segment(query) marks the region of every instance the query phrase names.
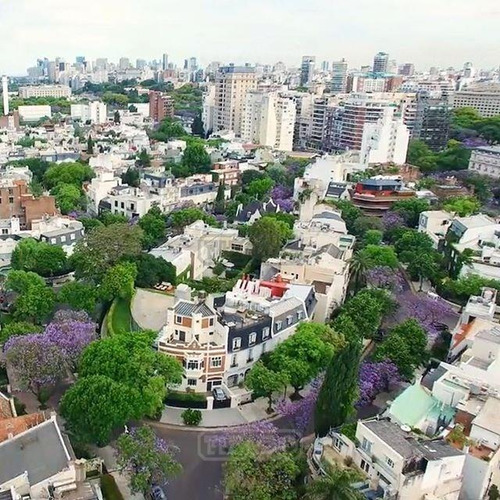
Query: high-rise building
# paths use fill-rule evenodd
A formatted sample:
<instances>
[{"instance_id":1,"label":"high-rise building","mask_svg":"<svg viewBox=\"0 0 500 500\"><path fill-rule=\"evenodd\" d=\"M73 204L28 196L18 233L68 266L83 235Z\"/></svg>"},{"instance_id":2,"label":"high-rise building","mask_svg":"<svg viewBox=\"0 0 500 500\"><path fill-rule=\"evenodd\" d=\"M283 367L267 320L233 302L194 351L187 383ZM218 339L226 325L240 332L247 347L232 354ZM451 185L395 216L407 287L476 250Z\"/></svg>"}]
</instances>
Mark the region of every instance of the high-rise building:
<instances>
[{"instance_id":1,"label":"high-rise building","mask_svg":"<svg viewBox=\"0 0 500 500\"><path fill-rule=\"evenodd\" d=\"M314 75L315 65L315 56L303 56L302 60L300 82L301 86L307 86L312 83Z\"/></svg>"},{"instance_id":2,"label":"high-rise building","mask_svg":"<svg viewBox=\"0 0 500 500\"><path fill-rule=\"evenodd\" d=\"M188 67L187 69L191 72L195 72L197 69L197 61L196 57L190 57L188 61Z\"/></svg>"},{"instance_id":3,"label":"high-rise building","mask_svg":"<svg viewBox=\"0 0 500 500\"><path fill-rule=\"evenodd\" d=\"M209 82L203 95L202 110L202 118L204 130L207 134L211 133L215 127L216 105L216 87L214 83Z\"/></svg>"},{"instance_id":4,"label":"high-rise building","mask_svg":"<svg viewBox=\"0 0 500 500\"><path fill-rule=\"evenodd\" d=\"M330 86L331 93L342 93L346 92L347 86L347 76L348 64L344 58L339 61L334 61L332 64L332 78Z\"/></svg>"},{"instance_id":5,"label":"high-rise building","mask_svg":"<svg viewBox=\"0 0 500 500\"><path fill-rule=\"evenodd\" d=\"M129 69L131 66L129 58L125 57L123 57L119 59L119 69L122 71Z\"/></svg>"},{"instance_id":6,"label":"high-rise building","mask_svg":"<svg viewBox=\"0 0 500 500\"><path fill-rule=\"evenodd\" d=\"M410 63L406 63L399 67L399 74L405 76L413 76L415 72L415 69L414 64Z\"/></svg>"},{"instance_id":7,"label":"high-rise building","mask_svg":"<svg viewBox=\"0 0 500 500\"><path fill-rule=\"evenodd\" d=\"M464 64L463 71L463 77L466 78L474 78L476 71L471 62L467 62Z\"/></svg>"},{"instance_id":8,"label":"high-rise building","mask_svg":"<svg viewBox=\"0 0 500 500\"><path fill-rule=\"evenodd\" d=\"M487 118L500 115L500 84L493 84L489 85L482 85L468 87L453 94L453 107L455 108L468 107L473 108L483 117Z\"/></svg>"},{"instance_id":9,"label":"high-rise building","mask_svg":"<svg viewBox=\"0 0 500 500\"><path fill-rule=\"evenodd\" d=\"M328 72L329 70L329 62L327 61L323 61L321 65L321 70L324 72Z\"/></svg>"},{"instance_id":10,"label":"high-rise building","mask_svg":"<svg viewBox=\"0 0 500 500\"><path fill-rule=\"evenodd\" d=\"M8 115L9 113L9 106L8 85L8 79L6 75L2 76L2 85L3 107L4 115Z\"/></svg>"},{"instance_id":11,"label":"high-rise building","mask_svg":"<svg viewBox=\"0 0 500 500\"><path fill-rule=\"evenodd\" d=\"M438 92L418 91L417 97L415 121L412 133L412 139L417 139L423 141L433 150L440 150L446 147L449 139L450 126L452 115L452 106L447 97Z\"/></svg>"},{"instance_id":12,"label":"high-rise building","mask_svg":"<svg viewBox=\"0 0 500 500\"><path fill-rule=\"evenodd\" d=\"M108 68L108 59L106 58L97 58L95 64L95 69L98 70L107 70Z\"/></svg>"},{"instance_id":13,"label":"high-rise building","mask_svg":"<svg viewBox=\"0 0 500 500\"><path fill-rule=\"evenodd\" d=\"M373 65L373 72L376 73L386 73L388 72L389 60L389 54L384 52L379 52L375 55Z\"/></svg>"},{"instance_id":14,"label":"high-rise building","mask_svg":"<svg viewBox=\"0 0 500 500\"><path fill-rule=\"evenodd\" d=\"M292 151L293 147L294 132L296 113L296 107L293 98L277 92L250 90L246 95L244 110L242 115L241 132L241 137L246 140L258 144L271 147L278 150L287 151Z\"/></svg>"},{"instance_id":15,"label":"high-rise building","mask_svg":"<svg viewBox=\"0 0 500 500\"><path fill-rule=\"evenodd\" d=\"M143 70L147 65L147 64L146 60L142 59L137 59L136 62L136 69L139 70Z\"/></svg>"},{"instance_id":16,"label":"high-rise building","mask_svg":"<svg viewBox=\"0 0 500 500\"><path fill-rule=\"evenodd\" d=\"M383 109L382 114L378 121L364 124L360 157L362 163L367 166L371 164L378 164L393 163L400 166L406 162L406 158L410 135L408 128L403 121L403 117L396 107L388 106Z\"/></svg>"},{"instance_id":17,"label":"high-rise building","mask_svg":"<svg viewBox=\"0 0 500 500\"><path fill-rule=\"evenodd\" d=\"M169 57L168 53L163 53L162 58L162 70L164 71L168 69L169 69Z\"/></svg>"},{"instance_id":18,"label":"high-rise building","mask_svg":"<svg viewBox=\"0 0 500 500\"><path fill-rule=\"evenodd\" d=\"M165 117L174 117L174 102L172 97L161 92L155 91L149 91L149 115L156 123L161 122Z\"/></svg>"},{"instance_id":19,"label":"high-rise building","mask_svg":"<svg viewBox=\"0 0 500 500\"><path fill-rule=\"evenodd\" d=\"M221 67L216 77L215 114L215 124L214 131L229 130L234 131L238 137L241 133L241 122L246 95L248 91L253 90L257 88L257 79L253 68L249 66L240 67L232 66Z\"/></svg>"}]
</instances>

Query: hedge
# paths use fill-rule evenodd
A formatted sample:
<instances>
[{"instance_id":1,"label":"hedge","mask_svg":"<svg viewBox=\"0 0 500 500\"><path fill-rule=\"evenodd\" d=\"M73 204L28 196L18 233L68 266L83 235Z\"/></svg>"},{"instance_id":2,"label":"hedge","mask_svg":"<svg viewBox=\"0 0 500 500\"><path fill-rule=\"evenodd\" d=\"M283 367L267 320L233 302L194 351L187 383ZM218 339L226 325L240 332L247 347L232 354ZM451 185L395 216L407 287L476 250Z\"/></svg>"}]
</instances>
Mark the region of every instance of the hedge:
<instances>
[{"instance_id":1,"label":"hedge","mask_svg":"<svg viewBox=\"0 0 500 500\"><path fill-rule=\"evenodd\" d=\"M101 478L101 489L105 500L125 500L119 489L113 476L111 475L102 475Z\"/></svg>"},{"instance_id":2,"label":"hedge","mask_svg":"<svg viewBox=\"0 0 500 500\"><path fill-rule=\"evenodd\" d=\"M236 268L241 269L245 268L245 267L252 258L252 256L238 252L232 251L223 251L222 253L223 257L234 264Z\"/></svg>"},{"instance_id":3,"label":"hedge","mask_svg":"<svg viewBox=\"0 0 500 500\"><path fill-rule=\"evenodd\" d=\"M172 406L184 408L194 408L203 409L207 408L206 394L202 393L188 392L182 392L172 391L167 394L167 396L165 400L165 404Z\"/></svg>"}]
</instances>

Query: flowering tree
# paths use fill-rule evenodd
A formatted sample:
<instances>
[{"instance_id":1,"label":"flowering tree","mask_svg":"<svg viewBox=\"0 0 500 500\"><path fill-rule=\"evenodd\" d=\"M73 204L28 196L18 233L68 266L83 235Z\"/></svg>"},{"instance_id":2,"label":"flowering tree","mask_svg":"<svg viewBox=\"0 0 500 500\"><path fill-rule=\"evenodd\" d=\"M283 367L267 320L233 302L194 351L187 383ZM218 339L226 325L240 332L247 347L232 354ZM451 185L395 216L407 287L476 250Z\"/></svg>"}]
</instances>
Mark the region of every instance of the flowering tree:
<instances>
[{"instance_id":1,"label":"flowering tree","mask_svg":"<svg viewBox=\"0 0 500 500\"><path fill-rule=\"evenodd\" d=\"M230 428L225 433L218 433L210 436L209 441L211 446L215 446L226 449L232 448L234 446L245 441L251 441L268 450L284 450L289 444L295 440L296 436L289 432L284 434L272 422L264 421L257 421L252 423Z\"/></svg>"},{"instance_id":2,"label":"flowering tree","mask_svg":"<svg viewBox=\"0 0 500 500\"><path fill-rule=\"evenodd\" d=\"M283 185L276 185L271 191L271 197L277 205L278 204L281 210L288 213L292 212L294 207L293 194L293 190Z\"/></svg>"},{"instance_id":3,"label":"flowering tree","mask_svg":"<svg viewBox=\"0 0 500 500\"><path fill-rule=\"evenodd\" d=\"M71 320L62 322L53 322L48 325L45 330L45 336L52 343L60 348L65 357L67 363L71 371L76 370L78 361L84 349L90 342L96 338L96 325L92 322L87 322Z\"/></svg>"},{"instance_id":4,"label":"flowering tree","mask_svg":"<svg viewBox=\"0 0 500 500\"><path fill-rule=\"evenodd\" d=\"M147 493L153 484L162 484L180 472L182 467L174 458L174 448L156 435L150 426L145 425L139 428L132 428L130 432L122 434L117 441L117 452L118 464L129 473L130 480L129 484L133 493Z\"/></svg>"},{"instance_id":5,"label":"flowering tree","mask_svg":"<svg viewBox=\"0 0 500 500\"><path fill-rule=\"evenodd\" d=\"M432 298L424 294L417 295L408 293L398 297L404 316L416 319L420 325L427 333L428 339L431 344L438 338L442 330L442 326L445 318L455 314L455 313L449 304L440 298Z\"/></svg>"},{"instance_id":6,"label":"flowering tree","mask_svg":"<svg viewBox=\"0 0 500 500\"><path fill-rule=\"evenodd\" d=\"M361 364L359 374L359 399L355 406L360 407L369 405L380 392L387 391L391 384L398 383L401 379L397 367L392 361L386 360L385 361L375 362L366 361Z\"/></svg>"},{"instance_id":7,"label":"flowering tree","mask_svg":"<svg viewBox=\"0 0 500 500\"><path fill-rule=\"evenodd\" d=\"M403 289L404 279L400 272L386 266L377 266L367 271L366 276L367 283L373 287L378 288L382 288L390 290L394 292L399 292Z\"/></svg>"},{"instance_id":8,"label":"flowering tree","mask_svg":"<svg viewBox=\"0 0 500 500\"><path fill-rule=\"evenodd\" d=\"M384 214L382 219L384 228L386 231L395 229L406 226L405 224L403 216L395 212L389 211Z\"/></svg>"},{"instance_id":9,"label":"flowering tree","mask_svg":"<svg viewBox=\"0 0 500 500\"><path fill-rule=\"evenodd\" d=\"M30 334L26 335L11 337L3 348L6 353L7 362L11 365L17 380L21 388L32 392L43 405L43 397L46 393L46 389L55 384L65 373L65 356L61 348L52 342L49 337L43 334Z\"/></svg>"}]
</instances>

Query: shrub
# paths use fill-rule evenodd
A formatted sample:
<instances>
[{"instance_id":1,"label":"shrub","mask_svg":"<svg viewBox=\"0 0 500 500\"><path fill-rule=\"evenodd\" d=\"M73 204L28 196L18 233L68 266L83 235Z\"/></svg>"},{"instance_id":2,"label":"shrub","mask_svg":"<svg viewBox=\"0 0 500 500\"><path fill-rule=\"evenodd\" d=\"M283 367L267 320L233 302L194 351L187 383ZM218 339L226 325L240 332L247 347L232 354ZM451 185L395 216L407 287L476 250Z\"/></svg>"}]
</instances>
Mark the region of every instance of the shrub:
<instances>
[{"instance_id":1,"label":"shrub","mask_svg":"<svg viewBox=\"0 0 500 500\"><path fill-rule=\"evenodd\" d=\"M189 408L182 412L181 416L183 420L186 425L194 426L198 426L200 423L202 419L202 414L200 410Z\"/></svg>"}]
</instances>

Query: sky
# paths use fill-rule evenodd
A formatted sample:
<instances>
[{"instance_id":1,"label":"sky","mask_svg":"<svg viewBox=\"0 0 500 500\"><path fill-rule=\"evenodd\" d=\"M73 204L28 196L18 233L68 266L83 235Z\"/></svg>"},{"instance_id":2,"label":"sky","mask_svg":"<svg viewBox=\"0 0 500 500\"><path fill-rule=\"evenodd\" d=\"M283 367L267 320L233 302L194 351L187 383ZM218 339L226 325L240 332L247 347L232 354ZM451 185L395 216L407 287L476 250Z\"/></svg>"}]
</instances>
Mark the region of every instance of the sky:
<instances>
[{"instance_id":1,"label":"sky","mask_svg":"<svg viewBox=\"0 0 500 500\"><path fill-rule=\"evenodd\" d=\"M413 62L419 70L432 66L460 68L468 60L481 69L500 66L500 0L356 0L91 0L79 1L57 0L0 0L0 74L21 75L41 57L52 59L58 56L72 63L77 55L84 55L89 61L101 56L115 62L122 56L130 58L133 64L138 57L148 60L159 59L164 52L168 53L171 61L181 65L184 59L194 55L204 66L213 61L241 63L249 62L272 63L282 61L289 66L299 66L302 55L315 55L318 62L337 60L345 56L352 68L371 63L376 52L385 51L399 63Z\"/></svg>"}]
</instances>

